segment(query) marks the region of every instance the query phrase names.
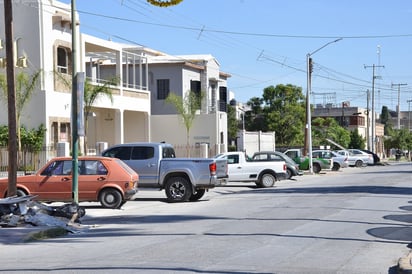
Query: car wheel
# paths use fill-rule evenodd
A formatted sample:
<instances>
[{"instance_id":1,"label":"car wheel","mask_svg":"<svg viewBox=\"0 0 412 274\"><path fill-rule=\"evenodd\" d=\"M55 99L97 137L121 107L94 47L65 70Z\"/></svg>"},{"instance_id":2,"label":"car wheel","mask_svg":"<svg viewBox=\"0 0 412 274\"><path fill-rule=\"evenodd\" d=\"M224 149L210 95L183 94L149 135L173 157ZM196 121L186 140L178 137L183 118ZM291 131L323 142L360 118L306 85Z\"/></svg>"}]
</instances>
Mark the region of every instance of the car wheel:
<instances>
[{"instance_id":1,"label":"car wheel","mask_svg":"<svg viewBox=\"0 0 412 274\"><path fill-rule=\"evenodd\" d=\"M100 193L99 200L100 202L103 207L108 208L117 209L115 208L120 208L123 203L123 200L122 195L118 190L114 189L105 189Z\"/></svg>"},{"instance_id":2,"label":"car wheel","mask_svg":"<svg viewBox=\"0 0 412 274\"><path fill-rule=\"evenodd\" d=\"M27 194L24 190L20 189L17 189L16 191L16 195L20 197L21 196L26 196Z\"/></svg>"},{"instance_id":3,"label":"car wheel","mask_svg":"<svg viewBox=\"0 0 412 274\"><path fill-rule=\"evenodd\" d=\"M340 165L337 163L333 163L332 171L338 171L340 169Z\"/></svg>"},{"instance_id":4,"label":"car wheel","mask_svg":"<svg viewBox=\"0 0 412 274\"><path fill-rule=\"evenodd\" d=\"M259 182L259 186L265 188L274 186L276 181L276 177L273 175L269 173L264 173L266 174L261 175Z\"/></svg>"},{"instance_id":5,"label":"car wheel","mask_svg":"<svg viewBox=\"0 0 412 274\"><path fill-rule=\"evenodd\" d=\"M27 194L24 190L20 189L17 189L16 192L16 196L20 197L22 196L26 196ZM5 197L9 196L8 195L8 193L6 193Z\"/></svg>"},{"instance_id":6,"label":"car wheel","mask_svg":"<svg viewBox=\"0 0 412 274\"><path fill-rule=\"evenodd\" d=\"M292 171L288 168L286 171L286 179L291 179L293 175Z\"/></svg>"},{"instance_id":7,"label":"car wheel","mask_svg":"<svg viewBox=\"0 0 412 274\"><path fill-rule=\"evenodd\" d=\"M189 200L192 195L192 188L190 182L186 179L182 177L172 177L167 180L165 187L166 196L167 196L169 202L185 202L189 201Z\"/></svg>"},{"instance_id":8,"label":"car wheel","mask_svg":"<svg viewBox=\"0 0 412 274\"><path fill-rule=\"evenodd\" d=\"M317 174L318 173L320 173L321 169L320 165L318 163L314 163L313 166L313 172Z\"/></svg>"},{"instance_id":9,"label":"car wheel","mask_svg":"<svg viewBox=\"0 0 412 274\"><path fill-rule=\"evenodd\" d=\"M189 201L196 201L203 197L206 191L205 189L198 189L195 194L193 193L189 199Z\"/></svg>"},{"instance_id":10,"label":"car wheel","mask_svg":"<svg viewBox=\"0 0 412 274\"><path fill-rule=\"evenodd\" d=\"M357 160L355 163L355 167L362 167L363 166L363 162L361 160Z\"/></svg>"}]
</instances>

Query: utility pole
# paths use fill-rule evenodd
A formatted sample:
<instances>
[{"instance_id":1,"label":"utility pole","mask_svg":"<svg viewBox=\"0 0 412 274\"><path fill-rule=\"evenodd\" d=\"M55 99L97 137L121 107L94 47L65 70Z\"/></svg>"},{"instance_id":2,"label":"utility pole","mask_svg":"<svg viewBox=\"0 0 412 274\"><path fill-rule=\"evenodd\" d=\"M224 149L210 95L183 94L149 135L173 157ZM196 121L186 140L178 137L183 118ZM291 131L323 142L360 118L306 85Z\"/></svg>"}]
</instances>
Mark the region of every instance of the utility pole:
<instances>
[{"instance_id":1,"label":"utility pole","mask_svg":"<svg viewBox=\"0 0 412 274\"><path fill-rule=\"evenodd\" d=\"M312 55L321 50L327 46L338 41L342 40L342 38L338 38L325 44L321 47L310 53L306 54L307 76L307 82L306 105L306 120L307 122L305 130L305 143L304 153L308 152L309 162L309 173L313 175L313 168L312 149L312 145L311 112L310 102L311 88L311 81L313 65L312 59Z\"/></svg>"},{"instance_id":2,"label":"utility pole","mask_svg":"<svg viewBox=\"0 0 412 274\"><path fill-rule=\"evenodd\" d=\"M371 150L371 143L369 129L370 131L370 125L369 108L370 96L370 92L368 88L367 93L367 108L366 112L367 124L366 137L367 135L367 149L370 150Z\"/></svg>"},{"instance_id":3,"label":"utility pole","mask_svg":"<svg viewBox=\"0 0 412 274\"><path fill-rule=\"evenodd\" d=\"M410 105L412 101L412 100L407 100L408 105L409 103L408 108L408 129L411 133L411 114Z\"/></svg>"},{"instance_id":4,"label":"utility pole","mask_svg":"<svg viewBox=\"0 0 412 274\"><path fill-rule=\"evenodd\" d=\"M393 84L392 82L391 87L393 88L394 86L398 86L398 96L397 113L397 129L398 129L402 128L400 126L400 86L404 86L408 85L406 83L400 84L402 83L397 84Z\"/></svg>"},{"instance_id":5,"label":"utility pole","mask_svg":"<svg viewBox=\"0 0 412 274\"><path fill-rule=\"evenodd\" d=\"M371 124L372 130L371 136L372 140L372 147L371 151L375 153L376 150L375 145L376 145L375 142L376 137L375 134L376 127L375 122L376 124L375 111L375 91L374 93L375 79L379 77L377 76L375 76L375 68L379 67L383 67L385 66L378 65L378 66L374 64L372 66L368 66L364 65L364 69L372 67L373 71L372 84L372 99L371 97L372 102L371 105L372 103L371 109L372 107L372 122L371 120L372 126Z\"/></svg>"},{"instance_id":6,"label":"utility pole","mask_svg":"<svg viewBox=\"0 0 412 274\"><path fill-rule=\"evenodd\" d=\"M8 168L8 190L7 192L9 197L16 195L17 191L16 187L17 175L17 127L16 104L15 79L14 70L14 57L13 40L14 42L13 33L13 23L12 0L4 0L5 33L6 55L7 87L8 109L8 134L9 138L8 143L8 155L9 159Z\"/></svg>"}]
</instances>

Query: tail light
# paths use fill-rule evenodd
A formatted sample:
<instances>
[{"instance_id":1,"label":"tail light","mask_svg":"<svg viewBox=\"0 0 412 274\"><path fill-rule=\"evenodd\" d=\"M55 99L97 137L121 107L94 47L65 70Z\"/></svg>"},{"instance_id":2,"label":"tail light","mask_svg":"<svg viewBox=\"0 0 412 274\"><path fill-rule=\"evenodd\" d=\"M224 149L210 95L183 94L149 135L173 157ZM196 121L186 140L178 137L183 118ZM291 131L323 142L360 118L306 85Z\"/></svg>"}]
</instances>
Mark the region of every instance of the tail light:
<instances>
[{"instance_id":1,"label":"tail light","mask_svg":"<svg viewBox=\"0 0 412 274\"><path fill-rule=\"evenodd\" d=\"M287 167L285 163L283 166L283 171L286 171L287 169Z\"/></svg>"},{"instance_id":2,"label":"tail light","mask_svg":"<svg viewBox=\"0 0 412 274\"><path fill-rule=\"evenodd\" d=\"M211 176L215 176L216 174L217 166L215 162L213 164L212 162L209 166L210 174Z\"/></svg>"}]
</instances>

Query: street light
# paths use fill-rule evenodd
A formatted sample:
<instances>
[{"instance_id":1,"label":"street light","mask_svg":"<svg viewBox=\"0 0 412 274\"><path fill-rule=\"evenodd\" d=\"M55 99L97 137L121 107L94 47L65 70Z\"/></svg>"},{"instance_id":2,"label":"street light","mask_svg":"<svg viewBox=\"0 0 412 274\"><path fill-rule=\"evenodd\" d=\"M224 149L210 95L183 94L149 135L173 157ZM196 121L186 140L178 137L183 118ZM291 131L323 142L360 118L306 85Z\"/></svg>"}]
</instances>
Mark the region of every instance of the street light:
<instances>
[{"instance_id":1,"label":"street light","mask_svg":"<svg viewBox=\"0 0 412 274\"><path fill-rule=\"evenodd\" d=\"M305 146L307 145L306 151L307 148L308 153L309 161L309 170L310 174L313 174L313 170L312 149L312 140L311 117L310 100L311 88L311 82L312 64L312 60L311 56L317 52L324 48L330 44L340 41L343 38L339 38L337 39L329 42L324 45L311 53L306 54L307 74L307 83L306 106L306 112L307 124L306 126L307 132L306 136L307 140L305 140Z\"/></svg>"}]
</instances>

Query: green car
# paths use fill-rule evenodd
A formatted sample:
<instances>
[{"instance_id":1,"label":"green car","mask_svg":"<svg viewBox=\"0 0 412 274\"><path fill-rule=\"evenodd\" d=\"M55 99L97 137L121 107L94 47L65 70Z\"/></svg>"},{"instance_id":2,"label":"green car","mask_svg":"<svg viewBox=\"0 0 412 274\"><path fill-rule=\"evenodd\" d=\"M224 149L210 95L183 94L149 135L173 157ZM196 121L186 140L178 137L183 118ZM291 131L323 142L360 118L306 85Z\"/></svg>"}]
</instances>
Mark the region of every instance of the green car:
<instances>
[{"instance_id":1,"label":"green car","mask_svg":"<svg viewBox=\"0 0 412 274\"><path fill-rule=\"evenodd\" d=\"M305 156L304 155L303 157L300 149L289 149L284 152L284 153L294 160L299 166L300 171L301 170L309 170L309 157ZM315 158L312 158L312 162L313 170L314 173L319 173L322 169L331 170L333 166L333 159L317 158L319 157Z\"/></svg>"},{"instance_id":2,"label":"green car","mask_svg":"<svg viewBox=\"0 0 412 274\"><path fill-rule=\"evenodd\" d=\"M323 169L325 169L330 170L333 163L334 162L330 160L332 159L314 158L312 158L312 162L313 170L314 173L318 173ZM299 163L299 168L302 170L309 170L309 157L297 157L293 159L298 165Z\"/></svg>"}]
</instances>

